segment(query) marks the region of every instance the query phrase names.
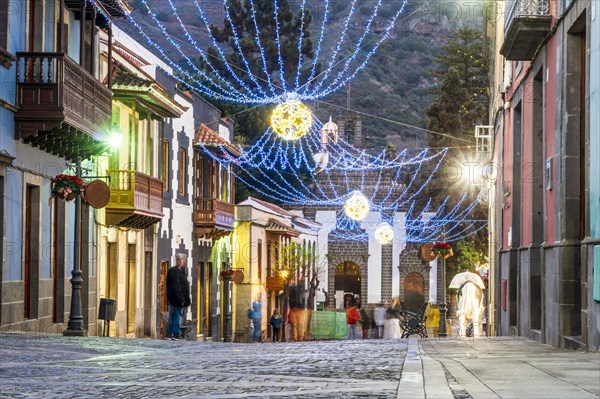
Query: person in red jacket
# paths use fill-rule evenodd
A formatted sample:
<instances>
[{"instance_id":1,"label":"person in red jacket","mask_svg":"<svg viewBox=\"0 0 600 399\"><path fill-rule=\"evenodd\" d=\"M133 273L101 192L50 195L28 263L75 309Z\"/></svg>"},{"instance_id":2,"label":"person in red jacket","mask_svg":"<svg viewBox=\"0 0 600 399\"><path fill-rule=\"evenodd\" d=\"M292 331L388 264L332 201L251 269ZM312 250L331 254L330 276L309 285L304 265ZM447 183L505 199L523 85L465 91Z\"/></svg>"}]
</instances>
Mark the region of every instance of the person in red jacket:
<instances>
[{"instance_id":1,"label":"person in red jacket","mask_svg":"<svg viewBox=\"0 0 600 399\"><path fill-rule=\"evenodd\" d=\"M347 313L348 338L352 340L360 338L361 334L361 327L360 323L361 319L360 313L358 308L354 302L352 302L350 307L348 308Z\"/></svg>"}]
</instances>

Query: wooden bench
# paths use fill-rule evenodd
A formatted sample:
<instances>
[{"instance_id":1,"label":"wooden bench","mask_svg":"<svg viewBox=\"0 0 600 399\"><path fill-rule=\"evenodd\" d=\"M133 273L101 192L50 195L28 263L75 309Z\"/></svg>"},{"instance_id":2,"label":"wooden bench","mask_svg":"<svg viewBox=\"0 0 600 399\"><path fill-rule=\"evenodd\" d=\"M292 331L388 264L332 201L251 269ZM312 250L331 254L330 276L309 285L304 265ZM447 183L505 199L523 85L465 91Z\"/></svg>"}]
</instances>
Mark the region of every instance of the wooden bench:
<instances>
[{"instance_id":1,"label":"wooden bench","mask_svg":"<svg viewBox=\"0 0 600 399\"><path fill-rule=\"evenodd\" d=\"M400 327L403 329L402 338L407 338L412 335L418 334L421 338L427 338L426 322L428 310L430 305L429 302L425 302L421 307L417 313L406 311L400 311Z\"/></svg>"},{"instance_id":2,"label":"wooden bench","mask_svg":"<svg viewBox=\"0 0 600 399\"><path fill-rule=\"evenodd\" d=\"M192 325L191 327L192 321L183 319L181 325L180 324L181 338L182 338L186 340L193 340L191 335ZM160 314L161 318L164 323L165 327L165 334L166 332L166 327L168 323L169 319L169 312L167 311L165 312L161 312Z\"/></svg>"}]
</instances>

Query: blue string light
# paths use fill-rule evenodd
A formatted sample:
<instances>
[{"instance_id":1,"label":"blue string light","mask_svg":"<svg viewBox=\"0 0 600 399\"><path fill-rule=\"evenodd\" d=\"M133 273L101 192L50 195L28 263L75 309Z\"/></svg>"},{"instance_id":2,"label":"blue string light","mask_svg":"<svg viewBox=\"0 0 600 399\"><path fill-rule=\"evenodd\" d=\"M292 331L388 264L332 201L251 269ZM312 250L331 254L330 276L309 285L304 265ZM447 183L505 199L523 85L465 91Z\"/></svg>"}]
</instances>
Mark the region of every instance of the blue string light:
<instances>
[{"instance_id":1,"label":"blue string light","mask_svg":"<svg viewBox=\"0 0 600 399\"><path fill-rule=\"evenodd\" d=\"M211 44L218 54L217 58L227 72L225 77L210 59L210 55L198 45L198 40L193 37L192 30L187 28L181 17L173 0L168 0L172 12L180 26L187 43L198 52L202 61L211 71L211 76L196 65L172 38L164 25L157 18L148 0L141 0L154 23L158 27L167 43L181 55L185 63L181 65L166 55L168 52L146 34L140 23L130 14L128 19L173 69L177 79L203 95L224 101L248 104L278 104L290 98L294 98L300 101L313 101L324 97L344 86L362 70L383 41L389 37L389 33L399 16L404 10L407 0L404 0L390 21L383 35L370 50L366 49L366 41L383 0L379 0L365 25L365 29L357 43L353 43L353 52L337 61L348 38L347 30L354 17L357 0L353 0L338 41L329 50L328 67L317 76L317 68L325 50L324 46L330 12L329 0L325 0L325 9L320 28L320 35L310 68L310 73L305 81L301 82L303 68L305 57L302 53L305 38L306 0L302 0L301 7L297 47L298 59L295 71L286 71L282 49L282 23L280 11L279 0L273 0L273 20L275 41L277 49L277 71L270 70L260 36L262 27L258 24L256 4L251 0L247 1L254 30L252 35L259 52L265 79L260 79L243 50L239 28L232 17L229 0L223 0L222 4L225 10L225 18L231 28L233 50L243 65L239 68L227 61L226 53L218 43L210 28L211 24L198 0L193 0L200 19L204 25ZM367 51L363 61L352 71L351 66L358 61L359 56L363 51ZM272 79L273 72L279 74L279 82L276 86ZM345 60L343 67L337 68L338 64ZM266 88L261 81L266 81ZM252 82L252 88L247 82Z\"/></svg>"}]
</instances>

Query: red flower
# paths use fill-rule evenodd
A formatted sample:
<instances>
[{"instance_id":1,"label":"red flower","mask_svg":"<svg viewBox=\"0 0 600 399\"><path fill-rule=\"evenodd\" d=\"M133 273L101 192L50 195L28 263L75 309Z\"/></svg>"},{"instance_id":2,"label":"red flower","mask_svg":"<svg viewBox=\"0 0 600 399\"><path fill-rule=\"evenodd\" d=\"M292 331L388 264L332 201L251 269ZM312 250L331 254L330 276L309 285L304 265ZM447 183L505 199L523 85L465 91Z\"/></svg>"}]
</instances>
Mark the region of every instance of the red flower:
<instances>
[{"instance_id":1,"label":"red flower","mask_svg":"<svg viewBox=\"0 0 600 399\"><path fill-rule=\"evenodd\" d=\"M53 197L57 197L66 201L70 201L74 199L79 195L82 195L84 191L83 180L77 176L71 175L60 174L51 179L51 191Z\"/></svg>"}]
</instances>

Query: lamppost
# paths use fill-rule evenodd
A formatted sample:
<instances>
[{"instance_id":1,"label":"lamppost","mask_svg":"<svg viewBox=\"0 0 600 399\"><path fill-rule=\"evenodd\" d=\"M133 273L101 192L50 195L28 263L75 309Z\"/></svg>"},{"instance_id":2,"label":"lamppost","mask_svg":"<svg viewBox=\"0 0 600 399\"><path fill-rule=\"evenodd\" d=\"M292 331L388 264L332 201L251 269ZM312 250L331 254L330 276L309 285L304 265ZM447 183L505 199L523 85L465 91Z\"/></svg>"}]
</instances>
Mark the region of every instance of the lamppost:
<instances>
[{"instance_id":1,"label":"lamppost","mask_svg":"<svg viewBox=\"0 0 600 399\"><path fill-rule=\"evenodd\" d=\"M441 295L442 299L439 305L440 315L438 337L447 337L446 324L446 315L447 311L446 296L446 269L445 265L446 261L444 256L441 257ZM442 232L442 242L445 243L445 228Z\"/></svg>"},{"instance_id":2,"label":"lamppost","mask_svg":"<svg viewBox=\"0 0 600 399\"><path fill-rule=\"evenodd\" d=\"M74 257L71 283L72 288L70 312L68 324L68 328L62 332L64 336L87 336L88 332L85 328L82 312L82 288L83 282L80 264L80 247L81 203L81 196L78 195L75 199L74 239ZM80 179L82 175L81 158L76 158L76 176Z\"/></svg>"},{"instance_id":3,"label":"lamppost","mask_svg":"<svg viewBox=\"0 0 600 399\"><path fill-rule=\"evenodd\" d=\"M74 237L73 241L74 249L74 256L71 283L72 289L70 311L68 324L68 328L62 332L64 336L87 336L88 332L85 326L82 311L82 293L83 283L81 265L81 220L82 200L79 194L75 199L74 232ZM119 148L122 142L122 134L115 129L112 130L106 142L109 148L113 151ZM82 173L81 158L77 157L75 161L75 171L78 178L82 179ZM110 179L110 176L85 176L89 178L97 177Z\"/></svg>"}]
</instances>

